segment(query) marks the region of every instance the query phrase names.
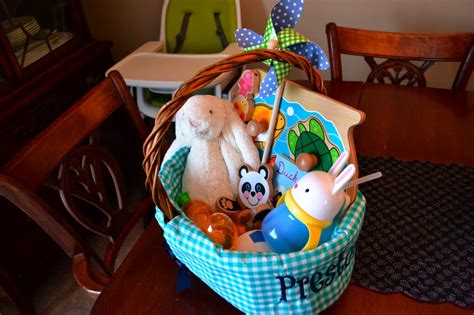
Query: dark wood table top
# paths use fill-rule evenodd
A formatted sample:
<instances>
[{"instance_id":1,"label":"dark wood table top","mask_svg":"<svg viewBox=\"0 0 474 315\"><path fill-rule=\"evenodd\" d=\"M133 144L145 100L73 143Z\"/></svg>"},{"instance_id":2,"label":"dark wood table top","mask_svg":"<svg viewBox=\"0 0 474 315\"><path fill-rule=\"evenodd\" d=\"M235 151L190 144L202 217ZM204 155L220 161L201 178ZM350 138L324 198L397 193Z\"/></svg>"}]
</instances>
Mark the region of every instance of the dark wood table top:
<instances>
[{"instance_id":1,"label":"dark wood table top","mask_svg":"<svg viewBox=\"0 0 474 315\"><path fill-rule=\"evenodd\" d=\"M371 83L364 85L360 98L358 108L367 114L365 122L354 130L355 143L358 152L368 156L392 156L404 160L421 160L436 163L454 163L474 166L474 92L461 91L455 92L450 90L427 88L415 88L402 86L384 85Z\"/></svg>"},{"instance_id":2,"label":"dark wood table top","mask_svg":"<svg viewBox=\"0 0 474 315\"><path fill-rule=\"evenodd\" d=\"M459 163L474 166L474 148L471 128L474 124L474 92L453 92L449 90L422 88L413 88L349 82L328 84L328 91L330 96L360 109L366 113L367 117L363 125L357 127L355 134L356 146L360 154L371 156L391 156L408 160L420 159L437 163ZM240 314L240 312L197 279L193 278L192 288L182 293L176 293L176 279L179 269L162 248L163 240L162 229L153 221L146 229L95 303L92 314L207 314ZM472 310L464 309L448 303L434 304L417 301L403 294L383 294L350 284L338 301L323 313L328 314L472 314Z\"/></svg>"}]
</instances>

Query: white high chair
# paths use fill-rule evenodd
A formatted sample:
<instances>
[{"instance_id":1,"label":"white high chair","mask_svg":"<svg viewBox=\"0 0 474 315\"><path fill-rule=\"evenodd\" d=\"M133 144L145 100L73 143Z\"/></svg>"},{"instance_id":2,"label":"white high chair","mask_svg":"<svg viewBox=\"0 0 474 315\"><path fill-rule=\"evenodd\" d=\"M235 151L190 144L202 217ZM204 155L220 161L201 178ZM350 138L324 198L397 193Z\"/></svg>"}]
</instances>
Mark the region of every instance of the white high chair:
<instances>
[{"instance_id":1,"label":"white high chair","mask_svg":"<svg viewBox=\"0 0 474 315\"><path fill-rule=\"evenodd\" d=\"M164 0L161 20L160 41L152 41L144 44L106 71L116 70L120 72L128 86L135 88L134 94L141 114L155 119L159 110L159 106L153 106L145 95L152 93L170 95L185 81L193 77L196 72L206 66L232 55L241 52L234 40L234 30L241 27L240 0L202 0L198 1ZM206 91L222 98L222 91L237 73L231 72L218 77L207 87Z\"/></svg>"}]
</instances>

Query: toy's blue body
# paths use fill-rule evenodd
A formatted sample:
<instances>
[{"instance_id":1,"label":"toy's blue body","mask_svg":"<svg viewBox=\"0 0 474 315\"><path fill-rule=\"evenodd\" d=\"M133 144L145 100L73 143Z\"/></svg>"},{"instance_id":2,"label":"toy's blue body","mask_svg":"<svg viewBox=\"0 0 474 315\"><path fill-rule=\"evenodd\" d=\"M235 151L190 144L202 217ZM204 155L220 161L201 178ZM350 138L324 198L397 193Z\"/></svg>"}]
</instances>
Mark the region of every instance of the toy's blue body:
<instances>
[{"instance_id":1,"label":"toy's blue body","mask_svg":"<svg viewBox=\"0 0 474 315\"><path fill-rule=\"evenodd\" d=\"M267 242L273 251L280 253L287 253L302 250L307 244L309 237L309 230L307 226L296 218L289 210L287 204L284 202L272 210L265 218L262 227L262 232L266 242ZM329 241L331 238L335 227L337 224L338 218L337 216L329 227L322 230L320 239L317 246Z\"/></svg>"},{"instance_id":2,"label":"toy's blue body","mask_svg":"<svg viewBox=\"0 0 474 315\"><path fill-rule=\"evenodd\" d=\"M337 160L328 172L314 171L308 173L304 176L280 198L276 208L272 210L262 222L262 232L266 241L273 250L280 253L285 253L302 250L311 250L330 240L342 212L350 202L350 197L342 190L355 173L355 166L351 164L341 171L349 157L347 150Z\"/></svg>"},{"instance_id":3,"label":"toy's blue body","mask_svg":"<svg viewBox=\"0 0 474 315\"><path fill-rule=\"evenodd\" d=\"M307 243L309 236L309 231L306 225L301 222L296 218L292 214L285 203L283 203L272 210L265 218L262 226L262 230L265 240L269 245L273 251L280 253L285 253L302 250Z\"/></svg>"}]
</instances>

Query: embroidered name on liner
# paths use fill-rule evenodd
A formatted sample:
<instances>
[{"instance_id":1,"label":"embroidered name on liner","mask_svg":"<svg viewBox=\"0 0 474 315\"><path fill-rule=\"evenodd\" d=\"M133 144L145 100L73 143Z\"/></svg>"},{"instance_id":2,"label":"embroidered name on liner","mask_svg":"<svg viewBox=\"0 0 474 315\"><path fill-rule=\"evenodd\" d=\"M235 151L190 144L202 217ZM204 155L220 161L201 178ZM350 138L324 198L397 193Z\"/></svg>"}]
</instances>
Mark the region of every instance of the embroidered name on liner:
<instances>
[{"instance_id":1,"label":"embroidered name on liner","mask_svg":"<svg viewBox=\"0 0 474 315\"><path fill-rule=\"evenodd\" d=\"M355 246L353 243L351 247L341 252L335 262L323 270L314 270L310 275L299 278L291 275L277 276L275 277L279 282L281 293L280 301L288 302L287 296L291 290L298 290L299 294L299 300L305 300L312 291L315 295L335 281L345 272L351 272L347 268L353 265L355 250Z\"/></svg>"}]
</instances>

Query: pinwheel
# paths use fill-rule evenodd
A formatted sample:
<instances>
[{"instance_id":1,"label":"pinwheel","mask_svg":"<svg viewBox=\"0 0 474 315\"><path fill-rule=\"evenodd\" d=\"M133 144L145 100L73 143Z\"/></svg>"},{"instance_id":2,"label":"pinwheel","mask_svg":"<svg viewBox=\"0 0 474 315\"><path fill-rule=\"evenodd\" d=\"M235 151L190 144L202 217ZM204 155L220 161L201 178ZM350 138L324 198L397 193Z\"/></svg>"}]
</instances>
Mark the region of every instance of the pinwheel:
<instances>
[{"instance_id":1,"label":"pinwheel","mask_svg":"<svg viewBox=\"0 0 474 315\"><path fill-rule=\"evenodd\" d=\"M330 66L327 57L320 47L305 37L294 30L296 24L302 13L304 2L303 0L281 0L272 8L263 37L252 30L246 28L236 29L235 36L239 47L246 51L265 48L289 50L305 57L318 69L325 70ZM270 68L268 73L261 85L259 95L264 98L273 94L292 67L289 64L272 60L266 60L265 62Z\"/></svg>"}]
</instances>

